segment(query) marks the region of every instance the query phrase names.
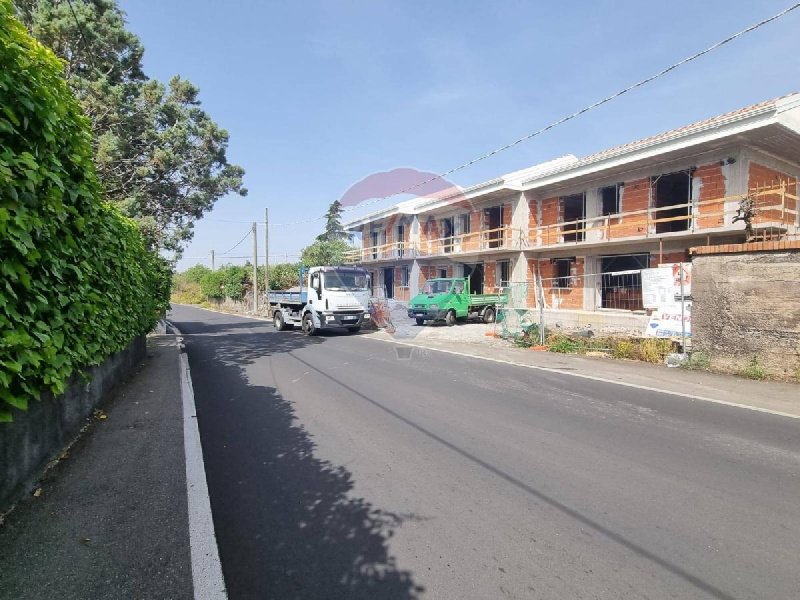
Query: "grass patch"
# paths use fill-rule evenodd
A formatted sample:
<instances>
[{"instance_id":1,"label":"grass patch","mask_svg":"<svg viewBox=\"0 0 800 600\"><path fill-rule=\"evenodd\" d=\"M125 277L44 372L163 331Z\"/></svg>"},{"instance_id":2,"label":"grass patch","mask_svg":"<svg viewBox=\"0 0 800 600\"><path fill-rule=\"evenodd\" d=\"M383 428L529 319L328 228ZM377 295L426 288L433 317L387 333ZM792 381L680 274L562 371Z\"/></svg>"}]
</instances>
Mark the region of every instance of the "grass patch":
<instances>
[{"instance_id":1,"label":"grass patch","mask_svg":"<svg viewBox=\"0 0 800 600\"><path fill-rule=\"evenodd\" d=\"M754 355L747 365L739 371L739 375L754 380L762 380L766 378L767 374L766 370L758 361L757 357Z\"/></svg>"}]
</instances>

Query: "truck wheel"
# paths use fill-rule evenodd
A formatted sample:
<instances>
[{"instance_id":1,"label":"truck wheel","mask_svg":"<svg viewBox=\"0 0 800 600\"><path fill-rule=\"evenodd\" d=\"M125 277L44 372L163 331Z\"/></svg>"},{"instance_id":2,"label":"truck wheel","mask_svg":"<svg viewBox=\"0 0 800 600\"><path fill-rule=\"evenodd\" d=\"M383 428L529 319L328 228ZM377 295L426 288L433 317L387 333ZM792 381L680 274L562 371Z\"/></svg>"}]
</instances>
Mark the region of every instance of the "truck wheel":
<instances>
[{"instance_id":1,"label":"truck wheel","mask_svg":"<svg viewBox=\"0 0 800 600\"><path fill-rule=\"evenodd\" d=\"M455 325L456 321L456 314L454 310L451 309L446 313L445 322L447 326L451 326Z\"/></svg>"},{"instance_id":2,"label":"truck wheel","mask_svg":"<svg viewBox=\"0 0 800 600\"><path fill-rule=\"evenodd\" d=\"M361 327L359 326L352 326L354 327L349 327L347 328L349 333L356 333L360 331Z\"/></svg>"},{"instance_id":3,"label":"truck wheel","mask_svg":"<svg viewBox=\"0 0 800 600\"><path fill-rule=\"evenodd\" d=\"M275 311L273 321L274 326L277 331L283 331L287 329L287 326L284 319L283 314L279 311Z\"/></svg>"},{"instance_id":4,"label":"truck wheel","mask_svg":"<svg viewBox=\"0 0 800 600\"><path fill-rule=\"evenodd\" d=\"M418 317L415 319L417 327L418 326L423 326L424 324L424 319L420 317Z\"/></svg>"},{"instance_id":5,"label":"truck wheel","mask_svg":"<svg viewBox=\"0 0 800 600\"><path fill-rule=\"evenodd\" d=\"M313 322L313 319L310 313L306 313L302 320L302 328L306 335L311 336L316 336L317 330Z\"/></svg>"},{"instance_id":6,"label":"truck wheel","mask_svg":"<svg viewBox=\"0 0 800 600\"><path fill-rule=\"evenodd\" d=\"M496 317L496 313L494 307L487 307L483 313L483 323L491 323L495 322Z\"/></svg>"}]
</instances>

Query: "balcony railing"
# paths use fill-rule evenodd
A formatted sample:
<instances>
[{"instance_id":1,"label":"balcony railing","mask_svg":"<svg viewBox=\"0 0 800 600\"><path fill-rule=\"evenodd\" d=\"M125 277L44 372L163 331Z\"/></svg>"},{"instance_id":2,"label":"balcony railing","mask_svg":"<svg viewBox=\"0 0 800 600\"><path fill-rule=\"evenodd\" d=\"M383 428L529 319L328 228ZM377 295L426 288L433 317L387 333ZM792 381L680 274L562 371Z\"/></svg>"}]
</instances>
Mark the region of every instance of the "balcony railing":
<instances>
[{"instance_id":1,"label":"balcony railing","mask_svg":"<svg viewBox=\"0 0 800 600\"><path fill-rule=\"evenodd\" d=\"M590 217L572 221L534 227L527 232L507 226L493 229L415 242L395 242L352 250L345 255L349 264L422 257L456 256L496 250L520 250L556 246L566 246L658 237L668 234L687 234L717 231L741 231L744 225L732 222L746 198L752 199L755 212L751 220L753 229L767 232L799 234L798 211L800 204L797 195L789 193L785 184L752 189L748 194L723 197L689 203L622 212L614 215Z\"/></svg>"},{"instance_id":2,"label":"balcony railing","mask_svg":"<svg viewBox=\"0 0 800 600\"><path fill-rule=\"evenodd\" d=\"M375 246L366 247L349 251L346 255L346 263L360 263L392 259L445 256L466 254L476 252L509 249L522 249L524 231L505 226L499 228L421 241L416 243L404 242L396 242Z\"/></svg>"},{"instance_id":3,"label":"balcony railing","mask_svg":"<svg viewBox=\"0 0 800 600\"><path fill-rule=\"evenodd\" d=\"M754 228L797 229L798 202L797 196L788 192L785 185L754 189L746 195L729 196L695 202L622 212L617 214L584 218L577 220L533 227L528 232L529 247L561 246L644 238L659 237L665 234L696 233L713 230L740 230L744 226L732 223L733 217L737 215L742 201L749 197L753 202L755 213L751 221Z\"/></svg>"}]
</instances>

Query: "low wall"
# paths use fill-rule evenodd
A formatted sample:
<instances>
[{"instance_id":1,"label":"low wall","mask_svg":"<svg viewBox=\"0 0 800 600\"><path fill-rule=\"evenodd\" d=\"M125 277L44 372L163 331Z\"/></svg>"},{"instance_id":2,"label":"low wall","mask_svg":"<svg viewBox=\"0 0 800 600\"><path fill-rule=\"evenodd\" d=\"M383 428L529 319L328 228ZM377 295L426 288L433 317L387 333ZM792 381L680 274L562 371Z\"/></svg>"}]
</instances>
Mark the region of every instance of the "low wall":
<instances>
[{"instance_id":1,"label":"low wall","mask_svg":"<svg viewBox=\"0 0 800 600\"><path fill-rule=\"evenodd\" d=\"M745 368L755 357L759 365L772 375L785 376L796 376L800 367L800 243L795 249L789 244L776 245L772 252L765 242L754 246L761 251L747 251L751 245L724 246L699 248L694 251L692 281L693 311L693 349L709 355L712 367L735 372Z\"/></svg>"},{"instance_id":2,"label":"low wall","mask_svg":"<svg viewBox=\"0 0 800 600\"><path fill-rule=\"evenodd\" d=\"M139 336L126 349L108 358L103 364L85 370L86 378L78 375L72 378L64 394L56 397L46 393L39 401L31 401L27 411L14 410L14 422L0 425L0 511L22 495L26 489L40 474L47 462L56 457L68 442L77 435L85 420L119 381L127 377L146 355L146 336Z\"/></svg>"}]
</instances>

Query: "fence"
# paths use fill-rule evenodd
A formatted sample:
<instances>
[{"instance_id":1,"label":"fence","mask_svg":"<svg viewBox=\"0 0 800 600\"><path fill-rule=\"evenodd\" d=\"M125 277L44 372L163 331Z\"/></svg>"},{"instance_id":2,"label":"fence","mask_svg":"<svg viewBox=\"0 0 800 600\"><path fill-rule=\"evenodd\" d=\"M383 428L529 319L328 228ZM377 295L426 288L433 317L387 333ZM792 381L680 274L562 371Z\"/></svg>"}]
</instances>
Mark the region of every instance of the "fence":
<instances>
[{"instance_id":1,"label":"fence","mask_svg":"<svg viewBox=\"0 0 800 600\"><path fill-rule=\"evenodd\" d=\"M505 301L500 310L499 321L504 335L515 335L535 325L543 324L545 310L551 317L555 311L607 312L605 320L612 323L615 319L620 322L620 329L640 326L640 320L645 318L643 302L641 269L591 274L571 274L558 277L543 278L536 274L533 282L511 283L505 290Z\"/></svg>"}]
</instances>

